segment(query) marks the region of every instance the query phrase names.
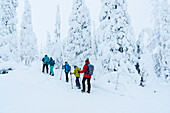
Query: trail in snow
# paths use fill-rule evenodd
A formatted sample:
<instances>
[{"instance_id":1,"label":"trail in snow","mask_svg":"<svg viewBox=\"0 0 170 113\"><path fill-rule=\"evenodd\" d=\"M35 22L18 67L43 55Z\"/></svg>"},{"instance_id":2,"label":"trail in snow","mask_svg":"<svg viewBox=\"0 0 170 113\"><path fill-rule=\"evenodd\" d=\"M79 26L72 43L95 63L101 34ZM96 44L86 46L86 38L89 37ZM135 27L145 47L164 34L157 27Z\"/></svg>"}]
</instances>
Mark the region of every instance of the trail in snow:
<instances>
[{"instance_id":1,"label":"trail in snow","mask_svg":"<svg viewBox=\"0 0 170 113\"><path fill-rule=\"evenodd\" d=\"M91 94L83 93L75 87L74 76L73 79L73 87L75 88L71 89L71 84L65 82L65 77L63 72L62 81L60 78L61 70L55 70L55 76L53 77L47 74L41 73L41 66L39 63L35 63L32 67L27 67L20 65L16 65L14 71L6 75L0 75L0 113L154 113L169 113L170 109L169 101L170 99L170 95L169 91L163 89L155 93L149 90L142 88L132 88L128 90L129 92L123 94L117 93L111 93L101 89L96 85L94 80L92 84L95 84L95 87L92 86L92 90Z\"/></svg>"}]
</instances>

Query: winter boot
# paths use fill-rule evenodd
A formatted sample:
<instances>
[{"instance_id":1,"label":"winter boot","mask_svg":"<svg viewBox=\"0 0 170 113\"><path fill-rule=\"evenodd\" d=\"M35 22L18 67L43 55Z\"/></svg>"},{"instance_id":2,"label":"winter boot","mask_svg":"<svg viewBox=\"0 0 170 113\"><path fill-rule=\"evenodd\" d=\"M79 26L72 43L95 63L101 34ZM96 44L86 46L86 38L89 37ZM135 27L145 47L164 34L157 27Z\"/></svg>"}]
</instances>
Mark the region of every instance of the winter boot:
<instances>
[{"instance_id":1,"label":"winter boot","mask_svg":"<svg viewBox=\"0 0 170 113\"><path fill-rule=\"evenodd\" d=\"M82 93L86 92L84 91L86 90L81 90Z\"/></svg>"},{"instance_id":2,"label":"winter boot","mask_svg":"<svg viewBox=\"0 0 170 113\"><path fill-rule=\"evenodd\" d=\"M90 91L88 91L86 92L90 94Z\"/></svg>"}]
</instances>

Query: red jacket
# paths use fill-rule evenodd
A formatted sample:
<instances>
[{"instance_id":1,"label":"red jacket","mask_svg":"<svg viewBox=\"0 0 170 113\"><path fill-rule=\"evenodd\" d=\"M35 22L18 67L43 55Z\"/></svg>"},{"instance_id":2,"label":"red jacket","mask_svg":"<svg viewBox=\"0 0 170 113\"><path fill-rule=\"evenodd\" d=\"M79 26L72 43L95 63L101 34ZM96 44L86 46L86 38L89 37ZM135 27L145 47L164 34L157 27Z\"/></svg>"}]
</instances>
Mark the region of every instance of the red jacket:
<instances>
[{"instance_id":1,"label":"red jacket","mask_svg":"<svg viewBox=\"0 0 170 113\"><path fill-rule=\"evenodd\" d=\"M84 77L89 78L91 78L91 76L87 74L86 75L85 72L89 71L87 70L88 66L86 65L91 63L88 61L86 61L84 67L83 65L83 70L79 72L81 73L84 73L84 76Z\"/></svg>"}]
</instances>

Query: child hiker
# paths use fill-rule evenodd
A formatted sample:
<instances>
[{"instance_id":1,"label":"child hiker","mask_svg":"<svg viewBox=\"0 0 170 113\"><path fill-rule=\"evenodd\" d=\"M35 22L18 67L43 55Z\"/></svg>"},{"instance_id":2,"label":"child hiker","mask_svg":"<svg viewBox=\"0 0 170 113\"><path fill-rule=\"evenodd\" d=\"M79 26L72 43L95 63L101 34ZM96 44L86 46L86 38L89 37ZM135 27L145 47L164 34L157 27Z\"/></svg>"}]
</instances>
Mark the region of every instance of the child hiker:
<instances>
[{"instance_id":1,"label":"child hiker","mask_svg":"<svg viewBox=\"0 0 170 113\"><path fill-rule=\"evenodd\" d=\"M79 83L80 73L77 72L82 71L76 66L74 66L74 72L70 74L74 74L76 78L75 83L76 81L76 87L77 85L78 89L81 89L80 82Z\"/></svg>"}]
</instances>

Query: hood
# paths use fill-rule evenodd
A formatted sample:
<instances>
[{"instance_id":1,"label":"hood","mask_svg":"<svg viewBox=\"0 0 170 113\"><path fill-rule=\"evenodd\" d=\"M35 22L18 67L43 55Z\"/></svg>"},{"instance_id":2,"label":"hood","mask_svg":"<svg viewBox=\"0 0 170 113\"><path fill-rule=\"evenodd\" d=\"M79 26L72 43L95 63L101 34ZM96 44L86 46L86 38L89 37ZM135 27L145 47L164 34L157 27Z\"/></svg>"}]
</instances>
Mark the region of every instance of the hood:
<instances>
[{"instance_id":1,"label":"hood","mask_svg":"<svg viewBox=\"0 0 170 113\"><path fill-rule=\"evenodd\" d=\"M89 61L85 61L85 64L90 64L90 62Z\"/></svg>"}]
</instances>

